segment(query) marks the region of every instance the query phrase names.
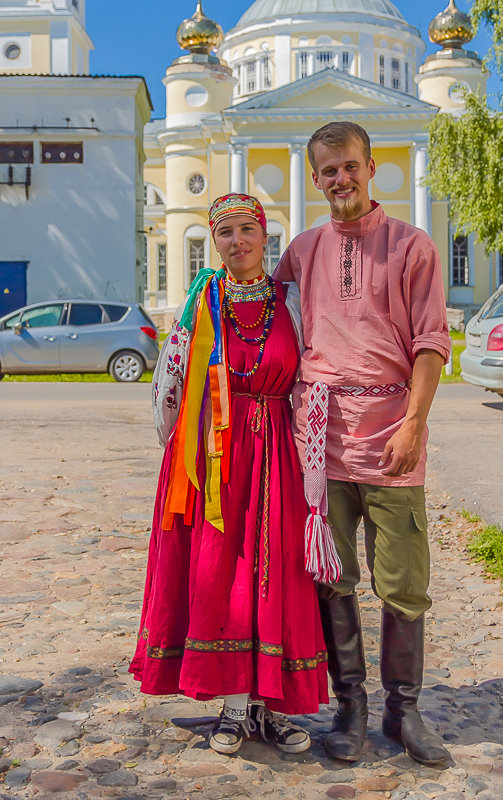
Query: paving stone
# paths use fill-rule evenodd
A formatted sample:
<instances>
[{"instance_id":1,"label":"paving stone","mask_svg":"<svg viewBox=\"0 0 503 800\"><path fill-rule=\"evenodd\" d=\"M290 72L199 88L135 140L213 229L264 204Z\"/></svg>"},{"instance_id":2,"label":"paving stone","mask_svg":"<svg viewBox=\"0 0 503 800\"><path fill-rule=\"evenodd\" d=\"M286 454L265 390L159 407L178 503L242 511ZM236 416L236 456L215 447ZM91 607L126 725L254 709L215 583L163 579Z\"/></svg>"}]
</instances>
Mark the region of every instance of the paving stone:
<instances>
[{"instance_id":1,"label":"paving stone","mask_svg":"<svg viewBox=\"0 0 503 800\"><path fill-rule=\"evenodd\" d=\"M198 778L229 774L229 770L223 764L211 764L202 764L184 765L177 768L176 774L185 777Z\"/></svg>"},{"instance_id":2,"label":"paving stone","mask_svg":"<svg viewBox=\"0 0 503 800\"><path fill-rule=\"evenodd\" d=\"M58 751L58 755L65 757L70 756L76 755L80 750L80 746L77 740L73 739L59 746Z\"/></svg>"},{"instance_id":3,"label":"paving stone","mask_svg":"<svg viewBox=\"0 0 503 800\"><path fill-rule=\"evenodd\" d=\"M345 784L335 784L327 789L326 793L327 797L342 800L346 798L354 798L356 794L355 790L352 786Z\"/></svg>"},{"instance_id":4,"label":"paving stone","mask_svg":"<svg viewBox=\"0 0 503 800\"><path fill-rule=\"evenodd\" d=\"M317 779L318 783L326 784L328 783L333 784L338 783L336 784L350 783L355 780L355 772L351 769L344 769L325 772Z\"/></svg>"},{"instance_id":5,"label":"paving stone","mask_svg":"<svg viewBox=\"0 0 503 800\"><path fill-rule=\"evenodd\" d=\"M121 768L122 764L118 761L111 759L104 758L100 758L85 765L88 770L94 774L103 774L117 771Z\"/></svg>"},{"instance_id":6,"label":"paving stone","mask_svg":"<svg viewBox=\"0 0 503 800\"><path fill-rule=\"evenodd\" d=\"M43 686L43 682L38 680L33 680L21 677L0 675L0 695L5 696L11 696L18 697L37 690Z\"/></svg>"},{"instance_id":7,"label":"paving stone","mask_svg":"<svg viewBox=\"0 0 503 800\"><path fill-rule=\"evenodd\" d=\"M17 789L26 786L30 778L32 770L25 767L12 768L6 775L5 780L5 785L10 789Z\"/></svg>"},{"instance_id":8,"label":"paving stone","mask_svg":"<svg viewBox=\"0 0 503 800\"><path fill-rule=\"evenodd\" d=\"M56 719L40 726L34 737L35 741L40 745L46 747L53 748L75 739L81 735L80 729L72 723L65 720L60 720Z\"/></svg>"},{"instance_id":9,"label":"paving stone","mask_svg":"<svg viewBox=\"0 0 503 800\"><path fill-rule=\"evenodd\" d=\"M373 776L357 780L356 786L359 791L363 790L378 791L390 791L396 788L400 783L394 778Z\"/></svg>"},{"instance_id":10,"label":"paving stone","mask_svg":"<svg viewBox=\"0 0 503 800\"><path fill-rule=\"evenodd\" d=\"M174 791L177 787L177 781L173 779L169 778L165 778L160 780L155 780L149 783L149 789L169 791Z\"/></svg>"},{"instance_id":11,"label":"paving stone","mask_svg":"<svg viewBox=\"0 0 503 800\"><path fill-rule=\"evenodd\" d=\"M78 712L60 712L57 716L58 718L73 722L83 722L89 718L89 714L82 712Z\"/></svg>"},{"instance_id":12,"label":"paving stone","mask_svg":"<svg viewBox=\"0 0 503 800\"><path fill-rule=\"evenodd\" d=\"M64 762L55 766L55 769L59 771L69 771L78 768L80 765L80 761L74 760L69 759L64 761Z\"/></svg>"},{"instance_id":13,"label":"paving stone","mask_svg":"<svg viewBox=\"0 0 503 800\"><path fill-rule=\"evenodd\" d=\"M134 786L137 784L138 780L137 776L130 770L120 769L119 770L102 775L98 780L98 784L102 786L115 787L123 787Z\"/></svg>"},{"instance_id":14,"label":"paving stone","mask_svg":"<svg viewBox=\"0 0 503 800\"><path fill-rule=\"evenodd\" d=\"M31 784L38 789L51 793L68 792L77 789L80 785L86 781L86 777L82 775L61 772L59 771L48 771L34 774Z\"/></svg>"},{"instance_id":15,"label":"paving stone","mask_svg":"<svg viewBox=\"0 0 503 800\"><path fill-rule=\"evenodd\" d=\"M49 758L35 757L24 760L21 764L22 767L28 768L32 770L43 770L47 769L52 766L53 760Z\"/></svg>"}]
</instances>

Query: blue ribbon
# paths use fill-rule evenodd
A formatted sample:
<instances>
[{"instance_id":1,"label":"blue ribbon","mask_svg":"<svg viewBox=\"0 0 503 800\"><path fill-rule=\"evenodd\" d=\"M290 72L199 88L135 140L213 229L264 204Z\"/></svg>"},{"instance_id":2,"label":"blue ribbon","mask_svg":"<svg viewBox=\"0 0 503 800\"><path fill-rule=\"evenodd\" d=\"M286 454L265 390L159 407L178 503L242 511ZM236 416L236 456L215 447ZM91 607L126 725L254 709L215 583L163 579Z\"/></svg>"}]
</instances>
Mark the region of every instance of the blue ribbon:
<instances>
[{"instance_id":1,"label":"blue ribbon","mask_svg":"<svg viewBox=\"0 0 503 800\"><path fill-rule=\"evenodd\" d=\"M180 321L180 326L192 332L193 309L197 297L207 283L209 278L215 277L217 280L225 275L225 270L219 269L215 271L211 268L202 268L197 274L188 290L186 306Z\"/></svg>"}]
</instances>

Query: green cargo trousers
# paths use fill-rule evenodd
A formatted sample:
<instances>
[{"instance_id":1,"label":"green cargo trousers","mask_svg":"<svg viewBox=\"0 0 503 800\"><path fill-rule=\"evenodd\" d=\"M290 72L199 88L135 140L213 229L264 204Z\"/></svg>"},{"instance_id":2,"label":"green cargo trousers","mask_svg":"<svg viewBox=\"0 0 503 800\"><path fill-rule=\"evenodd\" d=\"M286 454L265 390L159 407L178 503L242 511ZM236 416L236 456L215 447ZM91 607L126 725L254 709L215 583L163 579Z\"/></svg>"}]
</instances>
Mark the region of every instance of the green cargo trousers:
<instances>
[{"instance_id":1,"label":"green cargo trousers","mask_svg":"<svg viewBox=\"0 0 503 800\"><path fill-rule=\"evenodd\" d=\"M371 584L374 593L388 610L411 621L422 615L432 604L427 592L429 581L430 563L424 490L424 486L400 487L386 487L328 479L328 513L327 517L343 567L342 575L337 583L332 584L333 594L346 595L354 592L360 580L360 570L357 552L357 528L362 518L364 523L366 558L371 575Z\"/></svg>"}]
</instances>

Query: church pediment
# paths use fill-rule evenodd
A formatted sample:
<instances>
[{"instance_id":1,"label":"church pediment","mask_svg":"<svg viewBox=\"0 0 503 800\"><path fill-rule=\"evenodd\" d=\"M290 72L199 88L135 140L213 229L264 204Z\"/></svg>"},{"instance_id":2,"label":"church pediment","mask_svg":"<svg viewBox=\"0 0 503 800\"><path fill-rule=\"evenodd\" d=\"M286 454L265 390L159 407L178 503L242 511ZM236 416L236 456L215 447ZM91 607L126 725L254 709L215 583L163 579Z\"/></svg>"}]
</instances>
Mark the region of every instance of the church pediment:
<instances>
[{"instance_id":1,"label":"church pediment","mask_svg":"<svg viewBox=\"0 0 503 800\"><path fill-rule=\"evenodd\" d=\"M233 109L237 111L296 109L338 109L397 108L409 108L417 111L431 109L431 106L407 94L366 81L331 68L328 68L310 76L303 78L274 90L255 95L244 102L236 104Z\"/></svg>"}]
</instances>

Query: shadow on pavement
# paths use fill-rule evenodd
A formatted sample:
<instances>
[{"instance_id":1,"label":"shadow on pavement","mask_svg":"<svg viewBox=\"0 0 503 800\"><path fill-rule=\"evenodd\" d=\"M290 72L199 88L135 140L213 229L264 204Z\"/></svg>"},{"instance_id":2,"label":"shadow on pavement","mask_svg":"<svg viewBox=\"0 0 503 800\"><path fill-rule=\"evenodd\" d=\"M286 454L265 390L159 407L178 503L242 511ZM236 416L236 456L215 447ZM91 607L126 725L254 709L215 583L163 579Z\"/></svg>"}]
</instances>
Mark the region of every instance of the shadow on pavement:
<instances>
[{"instance_id":1,"label":"shadow on pavement","mask_svg":"<svg viewBox=\"0 0 503 800\"><path fill-rule=\"evenodd\" d=\"M503 411L503 402L496 402L492 403L482 403L482 405L488 408L491 408L496 410Z\"/></svg>"}]
</instances>

